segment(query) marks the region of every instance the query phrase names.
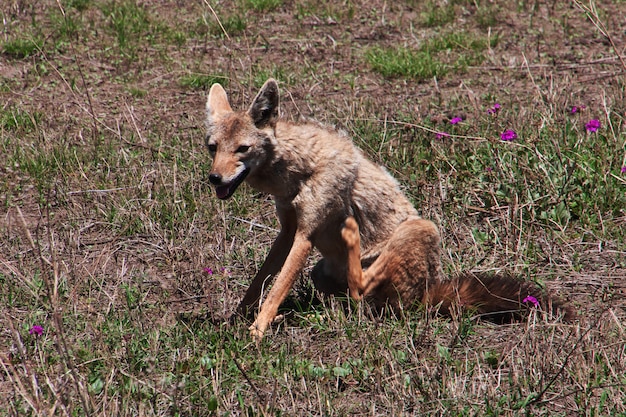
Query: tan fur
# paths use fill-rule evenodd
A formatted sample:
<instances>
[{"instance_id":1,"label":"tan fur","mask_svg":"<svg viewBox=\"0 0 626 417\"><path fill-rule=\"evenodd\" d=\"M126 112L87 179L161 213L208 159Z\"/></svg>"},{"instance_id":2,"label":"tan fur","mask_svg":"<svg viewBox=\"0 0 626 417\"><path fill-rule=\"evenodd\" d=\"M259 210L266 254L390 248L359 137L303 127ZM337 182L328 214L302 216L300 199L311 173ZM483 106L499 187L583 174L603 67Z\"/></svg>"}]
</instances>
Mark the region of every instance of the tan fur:
<instances>
[{"instance_id":1,"label":"tan fur","mask_svg":"<svg viewBox=\"0 0 626 417\"><path fill-rule=\"evenodd\" d=\"M357 299L365 295L377 308L390 307L395 311L418 304L428 306L436 306L439 312L449 314L455 310L468 309L487 318L498 321L506 321L519 316L524 309L532 304L523 302L527 296L534 296L543 310L562 313L565 320L572 320L575 315L571 308L557 299L545 294L533 283L520 281L506 275L464 274L451 279L441 279L440 260L440 241L438 231L432 222L421 219L406 220L391 237L380 255L372 265L364 271L361 266L359 227L355 220L349 216L345 223L342 235L349 249L348 285L352 296Z\"/></svg>"},{"instance_id":2,"label":"tan fur","mask_svg":"<svg viewBox=\"0 0 626 417\"><path fill-rule=\"evenodd\" d=\"M271 79L264 84L247 112L233 112L224 90L218 83L211 88L207 102L208 126L207 145L213 158L213 164L209 178L219 198L228 199L243 180L258 190L273 195L281 230L266 260L252 282L238 308L239 313L248 315L257 307L267 279L277 274L275 282L262 304L259 313L250 329L254 337L261 338L302 270L313 247L319 250L324 258L313 268L312 279L317 289L326 294L350 294L355 300L365 296L377 305L389 305L395 308L419 302L437 303L440 297L429 297L429 287L451 284L441 275L439 234L433 223L419 218L415 209L401 191L397 183L384 169L370 161L346 136L332 129L314 123L294 124L278 119L278 85Z\"/></svg>"}]
</instances>

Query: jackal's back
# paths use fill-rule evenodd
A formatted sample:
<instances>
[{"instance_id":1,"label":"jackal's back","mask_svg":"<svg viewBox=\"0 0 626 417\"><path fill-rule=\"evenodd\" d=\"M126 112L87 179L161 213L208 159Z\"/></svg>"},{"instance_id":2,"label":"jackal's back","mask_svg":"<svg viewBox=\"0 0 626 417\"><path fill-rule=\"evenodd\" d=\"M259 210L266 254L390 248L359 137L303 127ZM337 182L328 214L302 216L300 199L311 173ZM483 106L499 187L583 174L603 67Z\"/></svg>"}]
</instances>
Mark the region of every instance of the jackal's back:
<instances>
[{"instance_id":1,"label":"jackal's back","mask_svg":"<svg viewBox=\"0 0 626 417\"><path fill-rule=\"evenodd\" d=\"M273 193L277 199L277 203L287 200L296 207L302 207L302 211L305 216L304 221L314 223L323 219L325 227L332 228L335 232L348 215L354 216L360 227L364 257L375 257L384 243L400 223L411 217L417 217L417 212L401 190L399 184L385 169L368 159L346 134L329 127L314 123L297 124L285 122L279 122L276 127L276 138L275 161L271 163L272 169L267 172L267 183L276 184L276 167L280 166L285 183L283 189L291 187L289 195L280 195L278 189ZM334 240L337 234L325 229L318 234L331 234ZM321 243L315 246L325 246ZM318 248L324 252L324 248Z\"/></svg>"}]
</instances>

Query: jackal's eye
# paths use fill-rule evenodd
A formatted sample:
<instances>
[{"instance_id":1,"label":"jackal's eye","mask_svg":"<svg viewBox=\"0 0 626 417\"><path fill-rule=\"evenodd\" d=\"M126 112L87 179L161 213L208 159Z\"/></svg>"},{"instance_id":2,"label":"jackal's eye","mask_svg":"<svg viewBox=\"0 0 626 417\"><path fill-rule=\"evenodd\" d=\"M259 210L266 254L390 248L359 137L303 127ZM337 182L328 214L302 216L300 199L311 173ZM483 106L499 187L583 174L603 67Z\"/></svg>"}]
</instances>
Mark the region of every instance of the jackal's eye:
<instances>
[{"instance_id":1,"label":"jackal's eye","mask_svg":"<svg viewBox=\"0 0 626 417\"><path fill-rule=\"evenodd\" d=\"M217 149L217 145L213 143L211 143L207 145L207 146L209 153L213 154L216 153Z\"/></svg>"},{"instance_id":2,"label":"jackal's eye","mask_svg":"<svg viewBox=\"0 0 626 417\"><path fill-rule=\"evenodd\" d=\"M245 145L241 145L236 149L236 153L245 153L249 150L250 146Z\"/></svg>"}]
</instances>

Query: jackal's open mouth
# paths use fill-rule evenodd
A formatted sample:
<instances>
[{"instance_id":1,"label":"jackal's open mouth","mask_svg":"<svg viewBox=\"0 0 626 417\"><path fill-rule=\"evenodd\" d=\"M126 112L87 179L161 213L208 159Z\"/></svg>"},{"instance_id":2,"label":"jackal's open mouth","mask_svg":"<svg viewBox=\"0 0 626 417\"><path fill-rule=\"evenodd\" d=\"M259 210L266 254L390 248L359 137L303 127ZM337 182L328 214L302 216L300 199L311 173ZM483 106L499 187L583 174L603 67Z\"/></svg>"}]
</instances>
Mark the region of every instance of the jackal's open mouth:
<instances>
[{"instance_id":1,"label":"jackal's open mouth","mask_svg":"<svg viewBox=\"0 0 626 417\"><path fill-rule=\"evenodd\" d=\"M249 168L245 168L236 178L229 182L215 187L216 195L219 199L225 200L232 196L235 191L240 184L244 181L249 172Z\"/></svg>"}]
</instances>

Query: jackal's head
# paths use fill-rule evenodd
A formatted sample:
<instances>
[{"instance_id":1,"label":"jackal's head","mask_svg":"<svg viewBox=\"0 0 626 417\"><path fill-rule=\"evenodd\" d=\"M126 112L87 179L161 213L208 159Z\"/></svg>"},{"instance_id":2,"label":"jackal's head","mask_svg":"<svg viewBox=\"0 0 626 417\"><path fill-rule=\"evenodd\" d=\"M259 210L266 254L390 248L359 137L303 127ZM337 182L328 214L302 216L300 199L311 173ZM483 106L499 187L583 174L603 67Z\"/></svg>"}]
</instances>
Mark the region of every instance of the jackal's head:
<instances>
[{"instance_id":1,"label":"jackal's head","mask_svg":"<svg viewBox=\"0 0 626 417\"><path fill-rule=\"evenodd\" d=\"M274 131L278 114L279 95L277 82L270 78L260 90L249 109L245 112L236 112L232 110L225 91L220 84L214 84L210 90L206 105L207 111L207 123L208 131L206 139L206 145L213 159L213 163L209 178L210 183L215 187L217 198L228 199L247 176L254 175L256 170L267 162L274 138Z\"/></svg>"}]
</instances>

